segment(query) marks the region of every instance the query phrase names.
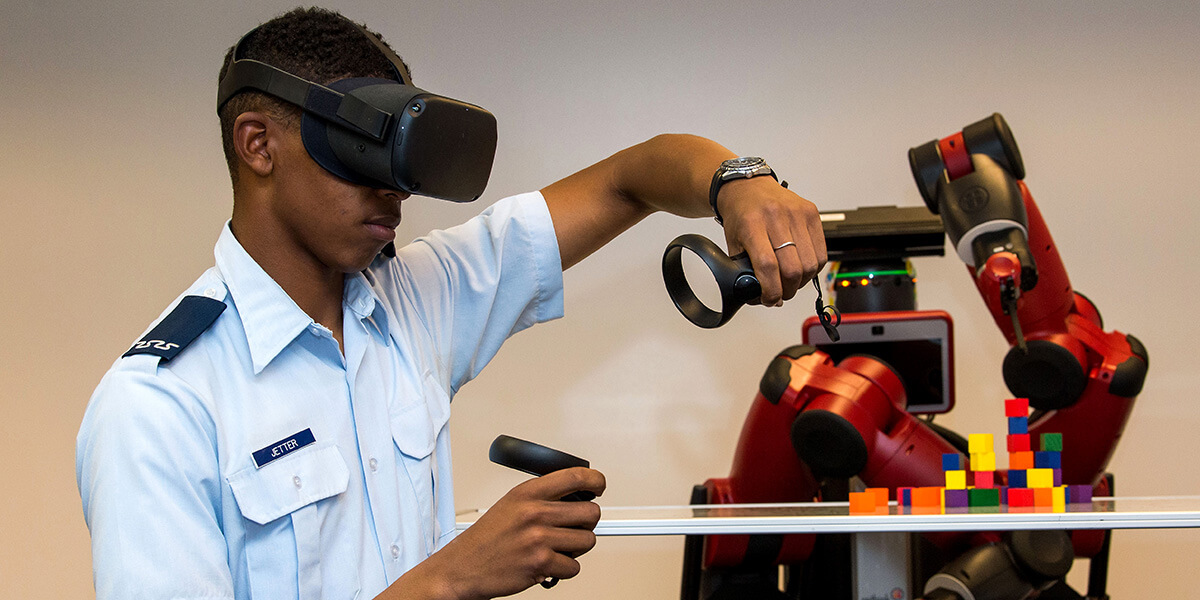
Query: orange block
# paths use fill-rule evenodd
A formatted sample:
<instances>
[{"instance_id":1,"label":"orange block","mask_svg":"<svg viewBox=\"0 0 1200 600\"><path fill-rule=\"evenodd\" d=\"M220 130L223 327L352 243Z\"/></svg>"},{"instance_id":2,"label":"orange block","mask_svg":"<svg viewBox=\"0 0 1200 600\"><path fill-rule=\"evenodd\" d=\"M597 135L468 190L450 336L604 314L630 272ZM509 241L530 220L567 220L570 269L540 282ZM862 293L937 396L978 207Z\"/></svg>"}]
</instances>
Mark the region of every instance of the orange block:
<instances>
[{"instance_id":1,"label":"orange block","mask_svg":"<svg viewBox=\"0 0 1200 600\"><path fill-rule=\"evenodd\" d=\"M1052 488L1033 488L1034 496L1034 506L1040 508L1052 508L1054 503L1053 495L1054 489Z\"/></svg>"},{"instance_id":2,"label":"orange block","mask_svg":"<svg viewBox=\"0 0 1200 600\"><path fill-rule=\"evenodd\" d=\"M849 514L888 514L888 488L869 488L862 492L851 492L849 495Z\"/></svg>"},{"instance_id":3,"label":"orange block","mask_svg":"<svg viewBox=\"0 0 1200 600\"><path fill-rule=\"evenodd\" d=\"M875 494L877 507L881 506L886 508L888 506L889 498L889 488L866 488L866 492Z\"/></svg>"},{"instance_id":4,"label":"orange block","mask_svg":"<svg viewBox=\"0 0 1200 600\"><path fill-rule=\"evenodd\" d=\"M849 492L849 514L870 514L875 512L875 494L868 492Z\"/></svg>"},{"instance_id":5,"label":"orange block","mask_svg":"<svg viewBox=\"0 0 1200 600\"><path fill-rule=\"evenodd\" d=\"M1026 470L1035 468L1034 463L1034 452L1028 451L1026 452L1013 452L1009 454L1009 469L1014 470Z\"/></svg>"}]
</instances>

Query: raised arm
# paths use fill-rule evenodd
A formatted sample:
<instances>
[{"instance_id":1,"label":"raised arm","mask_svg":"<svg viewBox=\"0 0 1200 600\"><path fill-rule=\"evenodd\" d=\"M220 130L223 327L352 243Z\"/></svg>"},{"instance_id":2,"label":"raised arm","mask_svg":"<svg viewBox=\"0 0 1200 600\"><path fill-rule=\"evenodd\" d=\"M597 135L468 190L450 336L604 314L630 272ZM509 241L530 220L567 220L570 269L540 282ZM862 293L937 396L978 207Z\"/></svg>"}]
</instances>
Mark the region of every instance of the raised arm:
<instances>
[{"instance_id":1,"label":"raised arm","mask_svg":"<svg viewBox=\"0 0 1200 600\"><path fill-rule=\"evenodd\" d=\"M708 195L714 173L723 161L737 156L716 142L693 135L661 135L615 154L542 190L554 223L564 270L575 264L654 211L664 211L684 217L713 217ZM771 306L792 298L800 287L817 274L826 261L826 249L816 206L783 187L770 176L731 180L721 186L716 203L723 220L729 253L748 252L763 290L761 303Z\"/></svg>"}]
</instances>

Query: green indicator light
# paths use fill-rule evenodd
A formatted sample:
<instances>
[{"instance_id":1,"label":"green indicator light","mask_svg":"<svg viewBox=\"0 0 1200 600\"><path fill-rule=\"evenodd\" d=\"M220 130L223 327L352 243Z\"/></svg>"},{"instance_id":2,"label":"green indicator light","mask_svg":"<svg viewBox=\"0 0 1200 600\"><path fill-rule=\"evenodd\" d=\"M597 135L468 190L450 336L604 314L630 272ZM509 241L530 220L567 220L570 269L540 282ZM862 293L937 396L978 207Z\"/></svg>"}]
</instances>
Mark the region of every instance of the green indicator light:
<instances>
[{"instance_id":1,"label":"green indicator light","mask_svg":"<svg viewBox=\"0 0 1200 600\"><path fill-rule=\"evenodd\" d=\"M893 275L909 275L909 272L904 270L893 270L889 271L838 273L834 278L854 278L878 276Z\"/></svg>"}]
</instances>

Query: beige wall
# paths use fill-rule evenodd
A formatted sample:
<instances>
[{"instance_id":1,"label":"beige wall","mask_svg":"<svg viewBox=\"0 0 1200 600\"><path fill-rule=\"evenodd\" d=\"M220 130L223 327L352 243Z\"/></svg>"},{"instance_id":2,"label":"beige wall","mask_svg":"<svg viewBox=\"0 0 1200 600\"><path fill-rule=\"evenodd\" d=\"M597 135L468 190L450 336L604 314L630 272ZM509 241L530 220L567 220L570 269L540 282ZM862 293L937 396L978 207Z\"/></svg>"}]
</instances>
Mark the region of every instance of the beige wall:
<instances>
[{"instance_id":1,"label":"beige wall","mask_svg":"<svg viewBox=\"0 0 1200 600\"><path fill-rule=\"evenodd\" d=\"M904 152L997 110L1009 119L1024 153L1029 183L1064 254L1073 283L1101 306L1107 326L1138 335L1153 355L1153 370L1113 463L1123 495L1200 494L1194 444L1200 425L1194 326L1197 269L1196 140L1200 139L1200 6L1193 1L1138 3L1087 1L1047 3L743 2L382 2L340 2L343 11L381 31L411 63L419 85L488 106L500 119L501 143L490 190L476 206L457 206L419 198L407 203L402 237L458 222L505 194L536 188L660 131L686 131L714 137L739 153L764 155L799 191L826 210L876 204L920 204ZM205 268L231 202L213 112L215 76L222 53L243 31L289 6L281 2L57 2L7 2L0 20L0 248L7 276L0 290L0 471L0 598L78 598L91 596L89 544L73 476L74 437L90 391L108 366L176 294ZM498 432L531 438L586 456L610 478L605 506L683 503L692 484L727 473L740 424L763 369L774 352L799 340L799 326L812 307L809 293L781 310L747 309L721 331L701 331L686 323L668 302L657 267L664 244L683 231L719 236L715 223L655 216L566 275L568 318L517 336L484 374L458 396L453 424L459 507L487 506L522 477L486 462L486 446ZM960 265L952 258L918 260L921 308L947 309L956 317L959 409L943 421L965 432L1003 432L1000 361L1006 349ZM554 590L557 596L673 598L678 592L680 538L609 539L583 560L584 574ZM1197 531L1119 532L1112 562L1113 597L1192 597Z\"/></svg>"}]
</instances>

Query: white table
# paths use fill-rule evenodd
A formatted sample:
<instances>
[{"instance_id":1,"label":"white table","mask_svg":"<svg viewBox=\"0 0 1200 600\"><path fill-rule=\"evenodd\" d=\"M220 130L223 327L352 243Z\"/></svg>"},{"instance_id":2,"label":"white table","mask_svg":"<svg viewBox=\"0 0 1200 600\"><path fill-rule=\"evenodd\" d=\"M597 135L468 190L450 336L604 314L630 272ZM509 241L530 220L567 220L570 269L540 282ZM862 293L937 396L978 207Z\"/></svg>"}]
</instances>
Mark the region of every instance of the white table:
<instances>
[{"instance_id":1,"label":"white table","mask_svg":"<svg viewBox=\"0 0 1200 600\"><path fill-rule=\"evenodd\" d=\"M1170 496L1166 497L1098 497L1088 506L1069 505L1067 512L1012 512L948 514L898 514L895 503L890 504L890 515L849 515L847 502L726 505L693 505L626 507L602 507L602 517L594 532L600 536L819 533L1030 530L1037 529L1061 529L1200 528L1200 496ZM483 511L469 510L459 513L457 527L460 531L469 527Z\"/></svg>"},{"instance_id":2,"label":"white table","mask_svg":"<svg viewBox=\"0 0 1200 600\"><path fill-rule=\"evenodd\" d=\"M1066 512L1057 513L1040 509L1034 512L974 512L943 514L899 514L895 503L890 503L889 514L849 515L847 502L728 505L701 505L618 507L602 507L602 517L594 532L599 536L825 533L851 533L853 595L857 598L913 597L913 582L909 581L908 533L946 531L978 531L1185 528L1200 528L1200 496L1173 496L1169 497L1097 497L1088 505L1068 505ZM476 509L458 514L457 529L461 531L470 526L482 513Z\"/></svg>"}]
</instances>

